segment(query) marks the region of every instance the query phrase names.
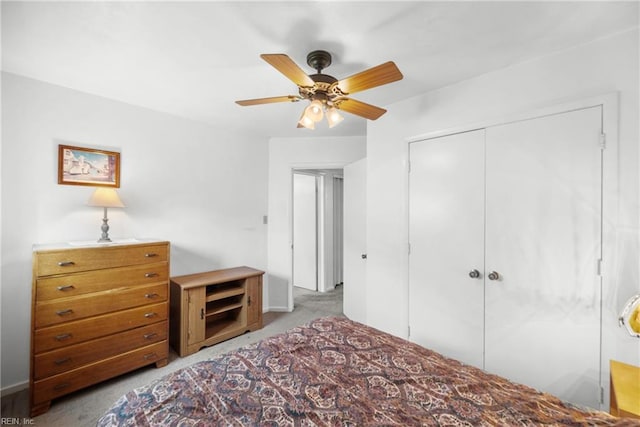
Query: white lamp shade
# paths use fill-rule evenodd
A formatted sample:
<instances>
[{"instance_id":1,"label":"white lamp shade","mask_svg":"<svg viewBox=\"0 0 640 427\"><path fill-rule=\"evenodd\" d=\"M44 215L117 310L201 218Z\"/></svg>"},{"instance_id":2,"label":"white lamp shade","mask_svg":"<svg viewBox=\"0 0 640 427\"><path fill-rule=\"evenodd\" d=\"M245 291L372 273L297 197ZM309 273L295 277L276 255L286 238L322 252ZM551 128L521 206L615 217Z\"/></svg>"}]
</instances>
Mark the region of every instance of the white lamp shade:
<instances>
[{"instance_id":1,"label":"white lamp shade","mask_svg":"<svg viewBox=\"0 0 640 427\"><path fill-rule=\"evenodd\" d=\"M98 187L93 193L90 198L88 202L88 206L105 207L117 207L121 208L125 207L118 194L115 189L110 188Z\"/></svg>"},{"instance_id":2,"label":"white lamp shade","mask_svg":"<svg viewBox=\"0 0 640 427\"><path fill-rule=\"evenodd\" d=\"M331 128L338 124L345 119L341 116L338 111L335 107L332 107L327 110L327 120L330 128Z\"/></svg>"},{"instance_id":3,"label":"white lamp shade","mask_svg":"<svg viewBox=\"0 0 640 427\"><path fill-rule=\"evenodd\" d=\"M305 109L298 123L298 125L309 129L315 129L315 123L312 119L308 117L306 113L306 109Z\"/></svg>"},{"instance_id":4,"label":"white lamp shade","mask_svg":"<svg viewBox=\"0 0 640 427\"><path fill-rule=\"evenodd\" d=\"M310 104L305 110L305 116L307 117L315 122L319 122L323 117L323 106L321 102L317 100L313 100Z\"/></svg>"}]
</instances>

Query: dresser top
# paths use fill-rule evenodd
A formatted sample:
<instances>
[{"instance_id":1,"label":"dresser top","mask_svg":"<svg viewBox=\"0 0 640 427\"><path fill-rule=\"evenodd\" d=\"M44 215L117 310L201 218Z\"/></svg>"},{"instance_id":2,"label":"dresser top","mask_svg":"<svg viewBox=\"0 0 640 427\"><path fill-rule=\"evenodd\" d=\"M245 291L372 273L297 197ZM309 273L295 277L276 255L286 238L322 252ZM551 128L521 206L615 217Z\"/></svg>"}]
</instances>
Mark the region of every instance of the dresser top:
<instances>
[{"instance_id":1,"label":"dresser top","mask_svg":"<svg viewBox=\"0 0 640 427\"><path fill-rule=\"evenodd\" d=\"M33 251L69 249L94 248L118 246L128 245L160 243L167 243L166 240L150 238L126 238L122 239L114 239L110 242L102 243L98 243L97 240L83 241L75 241L39 244L33 244Z\"/></svg>"}]
</instances>

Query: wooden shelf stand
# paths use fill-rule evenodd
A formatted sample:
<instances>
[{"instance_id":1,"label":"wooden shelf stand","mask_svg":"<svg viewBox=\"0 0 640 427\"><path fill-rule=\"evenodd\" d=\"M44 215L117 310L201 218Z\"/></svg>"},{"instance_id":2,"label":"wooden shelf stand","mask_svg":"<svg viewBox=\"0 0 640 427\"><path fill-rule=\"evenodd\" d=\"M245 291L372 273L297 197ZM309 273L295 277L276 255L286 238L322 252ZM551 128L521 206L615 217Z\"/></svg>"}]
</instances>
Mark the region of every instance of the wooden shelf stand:
<instances>
[{"instance_id":1,"label":"wooden shelf stand","mask_svg":"<svg viewBox=\"0 0 640 427\"><path fill-rule=\"evenodd\" d=\"M195 353L203 347L212 345L239 335L262 328L262 281L263 271L247 267L237 267L228 269L211 271L175 277L171 277L170 316L170 343L181 357Z\"/></svg>"}]
</instances>

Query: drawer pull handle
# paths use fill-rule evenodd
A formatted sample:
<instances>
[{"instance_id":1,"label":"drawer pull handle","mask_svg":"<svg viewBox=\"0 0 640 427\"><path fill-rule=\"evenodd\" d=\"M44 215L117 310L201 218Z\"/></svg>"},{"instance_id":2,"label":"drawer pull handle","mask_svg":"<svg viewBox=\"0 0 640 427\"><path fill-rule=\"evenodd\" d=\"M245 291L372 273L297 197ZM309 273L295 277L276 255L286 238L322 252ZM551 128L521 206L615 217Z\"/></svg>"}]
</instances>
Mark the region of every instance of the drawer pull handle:
<instances>
[{"instance_id":1,"label":"drawer pull handle","mask_svg":"<svg viewBox=\"0 0 640 427\"><path fill-rule=\"evenodd\" d=\"M57 289L57 290L62 291L67 291L76 288L72 285L66 285L62 286L58 286Z\"/></svg>"},{"instance_id":2,"label":"drawer pull handle","mask_svg":"<svg viewBox=\"0 0 640 427\"><path fill-rule=\"evenodd\" d=\"M159 297L159 294L155 293L147 293L149 294L145 294L145 298L152 299Z\"/></svg>"},{"instance_id":3,"label":"drawer pull handle","mask_svg":"<svg viewBox=\"0 0 640 427\"><path fill-rule=\"evenodd\" d=\"M148 278L155 277L159 276L159 274L154 272L148 272L150 273L145 273L145 277Z\"/></svg>"},{"instance_id":4,"label":"drawer pull handle","mask_svg":"<svg viewBox=\"0 0 640 427\"><path fill-rule=\"evenodd\" d=\"M61 383L54 386L54 390L62 390L70 386L70 384L68 383Z\"/></svg>"},{"instance_id":5,"label":"drawer pull handle","mask_svg":"<svg viewBox=\"0 0 640 427\"><path fill-rule=\"evenodd\" d=\"M72 337L72 334L68 333L64 333L66 334L62 334L55 336L55 340L59 341L63 341Z\"/></svg>"},{"instance_id":6,"label":"drawer pull handle","mask_svg":"<svg viewBox=\"0 0 640 427\"><path fill-rule=\"evenodd\" d=\"M59 265L57 266L64 267L71 266L75 265L75 262L71 261L61 261L57 263Z\"/></svg>"},{"instance_id":7,"label":"drawer pull handle","mask_svg":"<svg viewBox=\"0 0 640 427\"><path fill-rule=\"evenodd\" d=\"M60 316L63 316L68 315L73 313L73 310L71 309L67 309L63 310L60 310L56 311L56 314Z\"/></svg>"},{"instance_id":8,"label":"drawer pull handle","mask_svg":"<svg viewBox=\"0 0 640 427\"><path fill-rule=\"evenodd\" d=\"M155 352L151 353L149 353L143 356L145 360L148 360L157 358L157 356Z\"/></svg>"},{"instance_id":9,"label":"drawer pull handle","mask_svg":"<svg viewBox=\"0 0 640 427\"><path fill-rule=\"evenodd\" d=\"M70 357L66 357L66 358L55 360L54 363L59 366L60 365L62 365L71 361L71 359Z\"/></svg>"},{"instance_id":10,"label":"drawer pull handle","mask_svg":"<svg viewBox=\"0 0 640 427\"><path fill-rule=\"evenodd\" d=\"M157 313L153 312L149 313L145 313L144 316L146 318L152 318L157 316Z\"/></svg>"},{"instance_id":11,"label":"drawer pull handle","mask_svg":"<svg viewBox=\"0 0 640 427\"><path fill-rule=\"evenodd\" d=\"M157 335L157 333L148 333L143 336L144 339L149 340L155 338Z\"/></svg>"},{"instance_id":12,"label":"drawer pull handle","mask_svg":"<svg viewBox=\"0 0 640 427\"><path fill-rule=\"evenodd\" d=\"M144 256L148 258L155 257L159 256L158 255L157 253L145 253L145 255Z\"/></svg>"}]
</instances>

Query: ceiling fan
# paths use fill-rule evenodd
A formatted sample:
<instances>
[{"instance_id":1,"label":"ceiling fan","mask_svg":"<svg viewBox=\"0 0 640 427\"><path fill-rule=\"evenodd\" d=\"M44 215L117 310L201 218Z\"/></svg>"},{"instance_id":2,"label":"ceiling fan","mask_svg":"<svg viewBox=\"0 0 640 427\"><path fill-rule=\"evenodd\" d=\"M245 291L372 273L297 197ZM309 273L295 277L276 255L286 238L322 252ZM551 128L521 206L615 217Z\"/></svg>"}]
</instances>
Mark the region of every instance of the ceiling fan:
<instances>
[{"instance_id":1,"label":"ceiling fan","mask_svg":"<svg viewBox=\"0 0 640 427\"><path fill-rule=\"evenodd\" d=\"M385 109L350 98L351 94L400 80L403 76L395 64L390 61L340 80L321 72L331 64L332 58L329 52L322 50L314 50L307 55L307 64L318 72L308 75L291 59L286 54L261 54L261 58L278 70L298 86L298 95L290 95L235 101L242 106L246 106L282 102L297 102L304 99L310 100L310 104L305 109L298 123L298 127L314 128L316 123L323 119L323 110L331 128L343 119L337 110L341 110L371 120L375 120L385 113Z\"/></svg>"}]
</instances>

